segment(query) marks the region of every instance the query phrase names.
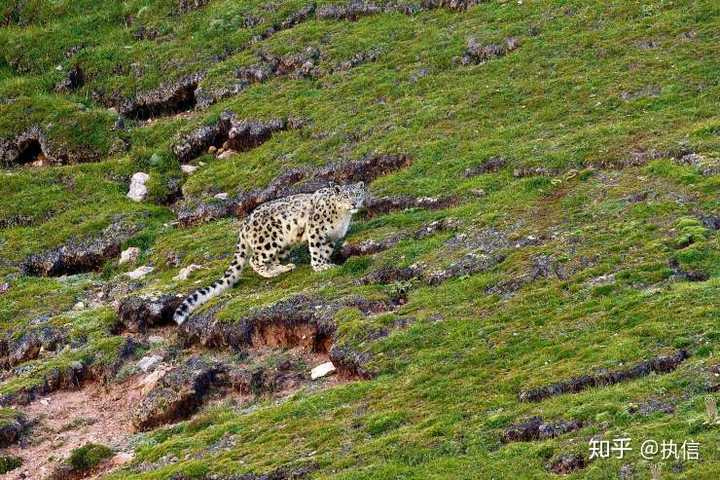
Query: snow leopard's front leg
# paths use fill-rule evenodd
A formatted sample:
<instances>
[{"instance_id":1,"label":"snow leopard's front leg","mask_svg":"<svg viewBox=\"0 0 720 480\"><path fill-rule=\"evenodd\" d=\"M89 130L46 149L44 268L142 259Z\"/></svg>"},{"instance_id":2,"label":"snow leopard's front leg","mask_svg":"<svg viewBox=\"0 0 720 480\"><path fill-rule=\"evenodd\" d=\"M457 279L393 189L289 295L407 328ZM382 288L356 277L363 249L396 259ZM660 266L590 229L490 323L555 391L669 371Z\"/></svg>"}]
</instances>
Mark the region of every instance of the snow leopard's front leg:
<instances>
[{"instance_id":1,"label":"snow leopard's front leg","mask_svg":"<svg viewBox=\"0 0 720 480\"><path fill-rule=\"evenodd\" d=\"M319 226L311 226L309 231L308 240L311 259L311 266L315 272L323 271L334 267L336 265L331 262L331 257L333 249L333 242L329 237L325 229Z\"/></svg>"}]
</instances>

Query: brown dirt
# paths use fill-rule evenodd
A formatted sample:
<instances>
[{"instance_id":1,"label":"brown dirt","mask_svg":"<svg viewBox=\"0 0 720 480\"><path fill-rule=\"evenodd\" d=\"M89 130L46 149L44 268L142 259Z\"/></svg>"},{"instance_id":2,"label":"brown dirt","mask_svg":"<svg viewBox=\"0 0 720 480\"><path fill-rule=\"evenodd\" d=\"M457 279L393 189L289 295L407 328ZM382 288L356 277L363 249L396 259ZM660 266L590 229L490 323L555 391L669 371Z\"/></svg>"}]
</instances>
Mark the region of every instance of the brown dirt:
<instances>
[{"instance_id":1,"label":"brown dirt","mask_svg":"<svg viewBox=\"0 0 720 480\"><path fill-rule=\"evenodd\" d=\"M7 453L23 458L23 465L3 478L8 480L33 479L41 480L48 477L57 465L67 458L72 450L90 442L106 445L118 451L124 451L128 446L128 440L132 432L130 417L131 406L138 402L141 394L141 377L134 377L121 384L105 385L93 383L80 390L74 391L59 391L37 400L22 408L23 412L32 420L36 422L30 433L20 445L7 449ZM114 466L112 462L105 462L102 471L93 472L93 476L105 473Z\"/></svg>"}]
</instances>

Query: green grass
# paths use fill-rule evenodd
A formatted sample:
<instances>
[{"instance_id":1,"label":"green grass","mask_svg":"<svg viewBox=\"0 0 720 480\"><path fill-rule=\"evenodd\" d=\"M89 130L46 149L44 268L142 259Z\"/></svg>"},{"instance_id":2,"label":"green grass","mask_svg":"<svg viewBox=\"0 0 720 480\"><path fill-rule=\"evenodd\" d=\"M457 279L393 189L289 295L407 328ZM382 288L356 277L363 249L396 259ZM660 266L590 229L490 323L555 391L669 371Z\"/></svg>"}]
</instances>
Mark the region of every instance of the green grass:
<instances>
[{"instance_id":1,"label":"green grass","mask_svg":"<svg viewBox=\"0 0 720 480\"><path fill-rule=\"evenodd\" d=\"M99 162L45 168L19 167L0 172L0 220L19 217L23 224L0 229L0 273L11 288L0 296L0 329L15 336L41 315L89 341L83 348L34 362L0 386L1 394L39 383L47 371L79 360L110 364L116 357L121 339L110 332L116 314L109 306L72 313L72 306L105 285L122 287L122 273L135 267L108 263L102 271L68 279L27 278L17 266L28 255L59 246L70 239L92 236L120 218L141 227L126 244L141 247L141 263L156 267L135 292L186 292L219 276L228 265L235 242L235 219L224 219L189 228L174 227L172 210L158 203L168 190L167 180L182 178L185 197L194 200L261 187L287 168L358 158L369 153L408 153L415 159L409 168L373 181L369 189L376 195L459 196L461 204L448 210L399 212L353 223L348 240L381 239L398 231L410 233L429 221L451 216L466 235L491 227L517 240L533 235L537 244L503 250L506 259L490 271L430 287L417 280L410 285L407 303L391 314L366 317L349 308L337 314L338 342L369 353L376 379L298 392L281 402L260 398L251 413L221 402L188 421L138 438L135 464L174 455L180 461L144 473L130 468L109 475L117 479L203 478L212 474L263 473L285 465L318 464L313 478L343 479L554 478L545 465L564 451L587 454L589 438L630 436L636 449L645 439L701 442L700 461L664 463L663 478L715 479L720 459L715 447L718 428L704 424L707 388L716 381L707 368L718 362L719 234L702 224L702 215L719 213L718 178L672 159L680 151L695 151L711 164L720 160L719 6L711 0L487 2L460 13L440 9L409 16L393 13L368 16L355 22L311 20L251 45L251 38L305 4L299 1L280 2L271 11L258 1L213 0L200 10L180 15L173 0L18 2L0 38L0 120L0 138L11 138L37 124L59 148L96 154ZM301 252L296 271L267 281L246 270L239 285L211 303L221 321L232 323L252 309L302 292L331 299L354 293L384 299L396 286L357 286L357 278L381 266L422 263L432 270L443 268L473 248L447 243L454 233L441 233L421 240L407 239L380 255L352 259L336 270L315 274ZM117 117L101 100L114 94L129 98L194 72L204 71L203 89L232 85L236 68L257 63L260 50L280 55L300 52L310 45L321 50L319 79L274 78L205 109L144 123L127 120L125 131L113 128ZM258 148L223 161L206 154L195 161L206 163L193 176L183 176L170 150L180 136L215 121L224 109L249 118L304 117L304 128L280 133ZM520 403L517 392L603 368L614 369L684 347L692 356L674 372L532 403ZM554 439L505 445L499 441L502 429L531 415L583 420L587 427ZM520 39L519 49L480 66L459 63L469 37L494 44L509 36ZM567 478L614 479L623 463L634 464L639 478L649 478L650 463L635 450L625 459L596 460ZM490 293L494 287L528 276L538 255L550 255L568 274L527 281L506 296ZM141 170L151 174L149 202L135 203L125 197L130 175ZM86 72L86 84L70 94L55 93L54 85L76 64ZM675 414L633 415L630 407L654 398L674 403ZM378 59L343 72L329 73L335 65L373 47L381 51ZM506 158L506 168L466 179L464 170L494 156ZM559 175L515 178L513 170L526 167L557 169ZM673 277L673 264L708 278L693 283ZM622 168L635 153L662 151L644 165ZM185 281L173 281L180 268L196 263L204 267ZM229 451L212 449L224 435L237 439ZM154 40L133 37L141 26L158 33ZM397 318L414 318L406 329L391 329ZM247 15L263 18L257 26L243 27ZM388 337L370 340L382 328L391 328ZM115 150L118 141L128 141L129 151ZM84 46L72 57L64 53L78 45Z\"/></svg>"}]
</instances>

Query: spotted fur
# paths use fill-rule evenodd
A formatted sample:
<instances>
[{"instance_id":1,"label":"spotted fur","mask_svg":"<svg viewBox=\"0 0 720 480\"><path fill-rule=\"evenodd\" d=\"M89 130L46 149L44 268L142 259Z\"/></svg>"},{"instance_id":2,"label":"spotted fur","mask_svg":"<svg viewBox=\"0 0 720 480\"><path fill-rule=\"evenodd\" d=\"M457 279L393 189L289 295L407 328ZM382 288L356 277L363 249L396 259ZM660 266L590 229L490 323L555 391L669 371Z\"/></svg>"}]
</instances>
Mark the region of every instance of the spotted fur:
<instances>
[{"instance_id":1,"label":"spotted fur","mask_svg":"<svg viewBox=\"0 0 720 480\"><path fill-rule=\"evenodd\" d=\"M238 281L243 268L247 262L262 277L271 278L296 268L293 263L281 264L293 246L304 242L308 243L311 259L311 265L314 271L321 271L334 267L330 260L335 242L345 236L353 214L363 205L367 193L365 185L361 182L355 184L321 189L311 194L298 194L263 204L256 209L241 223L237 248L232 262L222 279L215 281L211 286L202 288L189 295L174 313L174 321L180 326L196 308L230 288Z\"/></svg>"}]
</instances>

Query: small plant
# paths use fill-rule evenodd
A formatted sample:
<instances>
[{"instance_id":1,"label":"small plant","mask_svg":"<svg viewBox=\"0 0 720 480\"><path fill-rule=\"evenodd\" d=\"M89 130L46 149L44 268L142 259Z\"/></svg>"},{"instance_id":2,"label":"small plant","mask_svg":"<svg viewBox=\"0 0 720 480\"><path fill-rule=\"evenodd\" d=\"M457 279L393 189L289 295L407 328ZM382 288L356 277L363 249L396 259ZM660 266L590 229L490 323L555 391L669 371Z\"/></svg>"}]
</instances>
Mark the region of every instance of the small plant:
<instances>
[{"instance_id":1,"label":"small plant","mask_svg":"<svg viewBox=\"0 0 720 480\"><path fill-rule=\"evenodd\" d=\"M0 475L2 475L20 467L22 464L22 459L12 456L0 456Z\"/></svg>"},{"instance_id":2,"label":"small plant","mask_svg":"<svg viewBox=\"0 0 720 480\"><path fill-rule=\"evenodd\" d=\"M70 455L68 462L74 471L84 471L92 469L104 460L112 456L112 450L108 447L103 445L88 443L88 444L73 450Z\"/></svg>"}]
</instances>

